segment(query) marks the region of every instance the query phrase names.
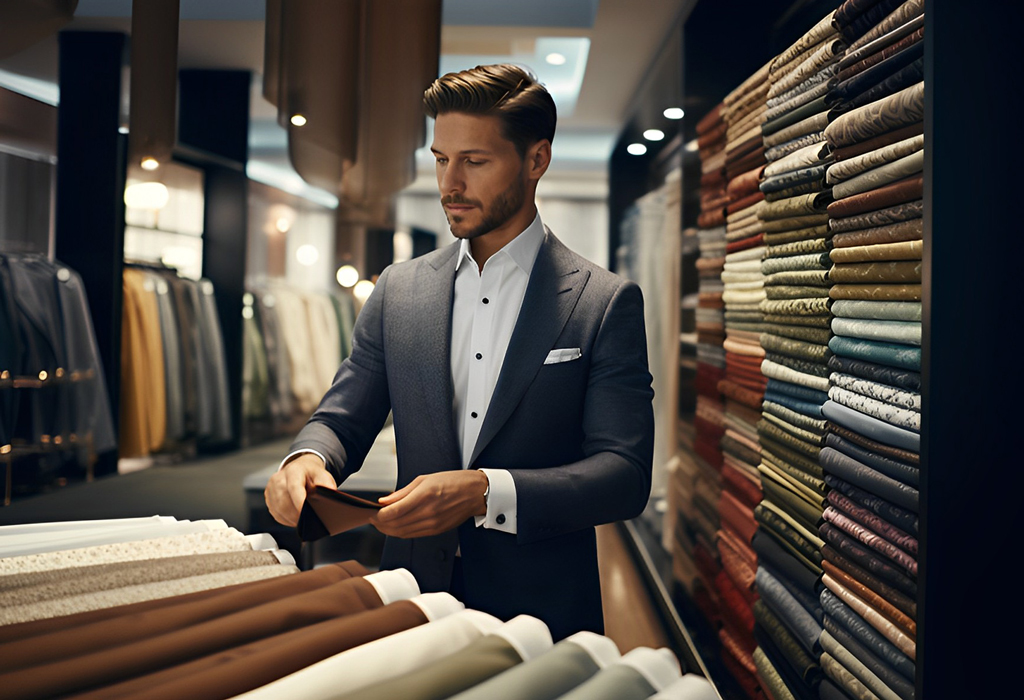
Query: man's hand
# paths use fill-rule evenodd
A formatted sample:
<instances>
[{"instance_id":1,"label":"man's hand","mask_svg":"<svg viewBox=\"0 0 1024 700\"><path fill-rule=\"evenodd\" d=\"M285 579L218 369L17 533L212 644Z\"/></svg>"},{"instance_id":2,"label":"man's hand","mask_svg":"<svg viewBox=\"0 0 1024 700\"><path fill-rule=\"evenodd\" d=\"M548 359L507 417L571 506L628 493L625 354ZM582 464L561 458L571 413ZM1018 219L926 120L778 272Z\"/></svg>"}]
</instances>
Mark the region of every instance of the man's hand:
<instances>
[{"instance_id":1,"label":"man's hand","mask_svg":"<svg viewBox=\"0 0 1024 700\"><path fill-rule=\"evenodd\" d=\"M308 491L320 484L336 490L337 485L333 477L327 470L322 460L316 454L304 453L296 457L271 477L265 490L265 500L271 514L276 521L287 526L294 526L298 523L299 515Z\"/></svg>"},{"instance_id":2,"label":"man's hand","mask_svg":"<svg viewBox=\"0 0 1024 700\"><path fill-rule=\"evenodd\" d=\"M486 475L477 469L441 472L418 476L407 486L378 500L385 506L370 519L371 524L385 534L402 538L409 538L435 535L453 529L470 517L486 514L486 500L484 496L488 483Z\"/></svg>"}]
</instances>

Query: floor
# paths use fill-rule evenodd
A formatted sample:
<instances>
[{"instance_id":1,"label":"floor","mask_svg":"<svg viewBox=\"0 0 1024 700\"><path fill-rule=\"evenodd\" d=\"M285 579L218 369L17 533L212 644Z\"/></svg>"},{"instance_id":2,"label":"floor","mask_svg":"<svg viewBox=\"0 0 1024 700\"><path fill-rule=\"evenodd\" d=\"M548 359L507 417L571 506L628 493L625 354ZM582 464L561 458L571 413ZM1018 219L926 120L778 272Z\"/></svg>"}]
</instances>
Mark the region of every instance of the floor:
<instances>
[{"instance_id":1,"label":"floor","mask_svg":"<svg viewBox=\"0 0 1024 700\"><path fill-rule=\"evenodd\" d=\"M245 477L276 463L286 453L290 440L282 439L237 452L168 466L155 466L141 471L104 477L90 483L73 484L53 492L17 500L9 506L0 509L0 525L21 523L163 515L192 520L221 518L229 525L245 532L270 531L284 548L297 549L298 543L291 531L276 525L265 511L260 491L248 493L241 487ZM623 653L639 646L659 647L668 646L668 639L631 555L616 525L598 527L597 540L607 636L614 640Z\"/></svg>"}]
</instances>

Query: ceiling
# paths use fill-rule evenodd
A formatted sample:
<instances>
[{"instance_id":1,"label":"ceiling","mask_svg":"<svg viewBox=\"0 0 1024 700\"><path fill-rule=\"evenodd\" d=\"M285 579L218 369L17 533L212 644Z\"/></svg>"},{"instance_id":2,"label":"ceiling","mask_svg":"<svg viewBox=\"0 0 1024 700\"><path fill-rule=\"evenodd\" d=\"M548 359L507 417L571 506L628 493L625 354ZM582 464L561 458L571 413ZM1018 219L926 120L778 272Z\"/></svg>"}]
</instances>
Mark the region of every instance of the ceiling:
<instances>
[{"instance_id":1,"label":"ceiling","mask_svg":"<svg viewBox=\"0 0 1024 700\"><path fill-rule=\"evenodd\" d=\"M552 91L559 109L559 122L548 179L604 179L608 157L619 131L632 115L631 103L647 69L688 0L444 0L440 73L504 60L528 65ZM264 3L260 0L180 0L179 59L180 68L246 69L254 73L250 129L250 177L331 206L336 201L331 195L308 187L287 163L285 131L276 124L276 109L262 98ZM0 85L52 103L57 103L57 41L54 35L0 62ZM65 30L112 30L130 33L131 0L79 0L74 19ZM433 178L432 158L425 149L417 158L425 177ZM550 65L544 58L554 51L567 58L562 65Z\"/></svg>"}]
</instances>

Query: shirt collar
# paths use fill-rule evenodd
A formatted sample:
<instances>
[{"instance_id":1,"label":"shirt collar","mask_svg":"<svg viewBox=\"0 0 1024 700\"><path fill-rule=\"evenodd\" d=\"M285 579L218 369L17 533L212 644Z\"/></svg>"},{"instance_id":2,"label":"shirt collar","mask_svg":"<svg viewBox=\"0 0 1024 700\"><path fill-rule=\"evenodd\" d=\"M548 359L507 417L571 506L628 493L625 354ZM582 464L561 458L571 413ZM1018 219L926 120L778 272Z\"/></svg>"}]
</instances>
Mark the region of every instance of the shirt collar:
<instances>
[{"instance_id":1,"label":"shirt collar","mask_svg":"<svg viewBox=\"0 0 1024 700\"><path fill-rule=\"evenodd\" d=\"M494 255L505 253L529 276L544 239L544 226L538 211L533 221L524 231L511 240ZM461 239L456 266L456 271L458 271L464 259L468 259L475 263L472 257L469 239Z\"/></svg>"}]
</instances>

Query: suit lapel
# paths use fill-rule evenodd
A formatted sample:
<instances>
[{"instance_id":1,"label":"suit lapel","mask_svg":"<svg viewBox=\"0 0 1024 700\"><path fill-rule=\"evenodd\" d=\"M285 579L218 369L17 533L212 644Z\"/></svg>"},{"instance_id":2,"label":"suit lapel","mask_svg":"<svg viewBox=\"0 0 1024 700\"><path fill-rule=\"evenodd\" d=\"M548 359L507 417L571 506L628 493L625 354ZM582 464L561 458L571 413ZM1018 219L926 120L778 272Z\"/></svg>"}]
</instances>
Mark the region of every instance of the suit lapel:
<instances>
[{"instance_id":1,"label":"suit lapel","mask_svg":"<svg viewBox=\"0 0 1024 700\"><path fill-rule=\"evenodd\" d=\"M589 278L589 272L581 270L575 265L569 252L547 229L544 241L538 253L515 328L511 337L488 410L469 464L473 464L479 455L507 421L536 375L560 334Z\"/></svg>"}]
</instances>

